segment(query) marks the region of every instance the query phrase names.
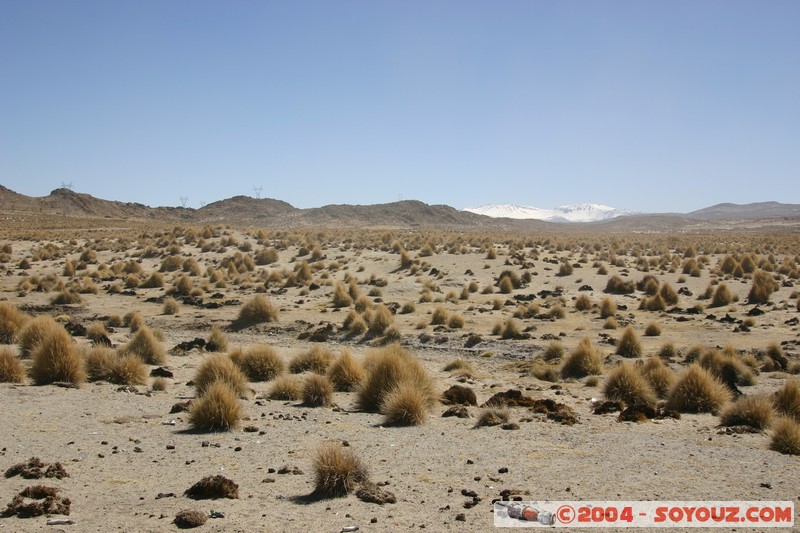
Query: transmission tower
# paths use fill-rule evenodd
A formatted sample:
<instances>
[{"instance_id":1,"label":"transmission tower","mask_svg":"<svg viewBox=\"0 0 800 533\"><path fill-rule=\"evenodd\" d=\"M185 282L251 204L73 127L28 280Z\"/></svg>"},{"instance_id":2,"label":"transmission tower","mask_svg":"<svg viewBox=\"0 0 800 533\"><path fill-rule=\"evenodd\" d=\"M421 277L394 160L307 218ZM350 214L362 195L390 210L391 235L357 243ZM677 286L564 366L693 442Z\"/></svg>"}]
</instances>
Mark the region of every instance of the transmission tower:
<instances>
[{"instance_id":1,"label":"transmission tower","mask_svg":"<svg viewBox=\"0 0 800 533\"><path fill-rule=\"evenodd\" d=\"M181 202L181 206L185 208L188 200L188 196L181 196L180 198Z\"/></svg>"},{"instance_id":2,"label":"transmission tower","mask_svg":"<svg viewBox=\"0 0 800 533\"><path fill-rule=\"evenodd\" d=\"M253 189L256 195L256 199L260 199L260 196L263 189L264 188L260 186L258 187L253 187Z\"/></svg>"},{"instance_id":3,"label":"transmission tower","mask_svg":"<svg viewBox=\"0 0 800 533\"><path fill-rule=\"evenodd\" d=\"M62 181L61 183L61 187L68 190L72 191L73 186L73 182L65 183L67 182Z\"/></svg>"}]
</instances>

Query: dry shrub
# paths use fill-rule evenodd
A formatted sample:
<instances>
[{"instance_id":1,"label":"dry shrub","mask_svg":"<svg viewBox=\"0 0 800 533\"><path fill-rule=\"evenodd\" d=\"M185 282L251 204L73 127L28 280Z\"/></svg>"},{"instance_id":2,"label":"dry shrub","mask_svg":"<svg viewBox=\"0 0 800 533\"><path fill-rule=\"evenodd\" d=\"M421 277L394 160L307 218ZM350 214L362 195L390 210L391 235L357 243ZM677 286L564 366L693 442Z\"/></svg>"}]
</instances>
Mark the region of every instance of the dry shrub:
<instances>
[{"instance_id":1,"label":"dry shrub","mask_svg":"<svg viewBox=\"0 0 800 533\"><path fill-rule=\"evenodd\" d=\"M329 350L319 345L315 345L309 350L297 355L290 360L289 365L289 371L295 374L310 371L319 374L324 375L333 361L334 357L333 353Z\"/></svg>"},{"instance_id":2,"label":"dry shrub","mask_svg":"<svg viewBox=\"0 0 800 533\"><path fill-rule=\"evenodd\" d=\"M447 326L452 329L460 329L464 327L465 321L464 317L458 313L454 313L450 315L447 324Z\"/></svg>"},{"instance_id":3,"label":"dry shrub","mask_svg":"<svg viewBox=\"0 0 800 533\"><path fill-rule=\"evenodd\" d=\"M0 343L5 344L9 344L13 343L17 334L30 319L30 316L22 312L15 306L8 302L0 302Z\"/></svg>"},{"instance_id":4,"label":"dry shrub","mask_svg":"<svg viewBox=\"0 0 800 533\"><path fill-rule=\"evenodd\" d=\"M800 422L800 380L796 379L789 379L784 383L783 387L776 392L774 398L775 407L779 412Z\"/></svg>"},{"instance_id":5,"label":"dry shrub","mask_svg":"<svg viewBox=\"0 0 800 533\"><path fill-rule=\"evenodd\" d=\"M13 349L7 345L0 347L0 382L5 383L22 383L25 378L25 368Z\"/></svg>"},{"instance_id":6,"label":"dry shrub","mask_svg":"<svg viewBox=\"0 0 800 533\"><path fill-rule=\"evenodd\" d=\"M728 305L733 302L733 298L730 291L725 283L720 283L714 291L711 302L710 307L719 307Z\"/></svg>"},{"instance_id":7,"label":"dry shrub","mask_svg":"<svg viewBox=\"0 0 800 533\"><path fill-rule=\"evenodd\" d=\"M178 313L180 309L180 306L177 300L172 297L167 297L163 303L163 314L168 315L174 315Z\"/></svg>"},{"instance_id":8,"label":"dry shrub","mask_svg":"<svg viewBox=\"0 0 800 533\"><path fill-rule=\"evenodd\" d=\"M144 288L160 288L164 286L164 278L162 274L158 272L153 272L148 278L139 285L139 287Z\"/></svg>"},{"instance_id":9,"label":"dry shrub","mask_svg":"<svg viewBox=\"0 0 800 533\"><path fill-rule=\"evenodd\" d=\"M550 309L549 314L550 318L557 319L563 319L566 315L564 308L560 304L556 304Z\"/></svg>"},{"instance_id":10,"label":"dry shrub","mask_svg":"<svg viewBox=\"0 0 800 533\"><path fill-rule=\"evenodd\" d=\"M347 289L342 282L337 282L332 299L333 306L337 308L348 307L352 304L353 300L349 294Z\"/></svg>"},{"instance_id":11,"label":"dry shrub","mask_svg":"<svg viewBox=\"0 0 800 533\"><path fill-rule=\"evenodd\" d=\"M625 281L617 275L613 275L608 281L604 292L614 294L632 294L635 290L635 283L632 281Z\"/></svg>"},{"instance_id":12,"label":"dry shrub","mask_svg":"<svg viewBox=\"0 0 800 533\"><path fill-rule=\"evenodd\" d=\"M773 404L769 397L762 395L756 395L752 396L743 396L727 406L722 412L720 416L722 426L749 426L758 429L765 429L771 425L775 412Z\"/></svg>"},{"instance_id":13,"label":"dry shrub","mask_svg":"<svg viewBox=\"0 0 800 533\"><path fill-rule=\"evenodd\" d=\"M718 378L726 382L731 382L745 386L753 385L755 381L753 371L744 364L735 349L730 346L726 346L722 351L712 348L706 349L699 359L699 364Z\"/></svg>"},{"instance_id":14,"label":"dry shrub","mask_svg":"<svg viewBox=\"0 0 800 533\"><path fill-rule=\"evenodd\" d=\"M32 358L31 376L37 385L41 385L56 382L65 382L75 384L80 384L86 380L86 375L81 357L69 334L62 327L58 326L51 329L33 351Z\"/></svg>"},{"instance_id":15,"label":"dry shrub","mask_svg":"<svg viewBox=\"0 0 800 533\"><path fill-rule=\"evenodd\" d=\"M664 311L666 310L666 303L660 294L657 294L649 298L645 298L641 301L640 308L641 309L653 312Z\"/></svg>"},{"instance_id":16,"label":"dry shrub","mask_svg":"<svg viewBox=\"0 0 800 533\"><path fill-rule=\"evenodd\" d=\"M234 327L245 327L261 323L268 323L278 321L278 309L265 297L259 294L244 304L240 311L237 319L234 323Z\"/></svg>"},{"instance_id":17,"label":"dry shrub","mask_svg":"<svg viewBox=\"0 0 800 533\"><path fill-rule=\"evenodd\" d=\"M542 358L546 361L557 361L562 359L566 353L563 345L559 342L555 341L551 341L550 343L543 353Z\"/></svg>"},{"instance_id":18,"label":"dry shrub","mask_svg":"<svg viewBox=\"0 0 800 533\"><path fill-rule=\"evenodd\" d=\"M659 293L667 305L677 305L679 298L677 293L668 283L664 282L661 286Z\"/></svg>"},{"instance_id":19,"label":"dry shrub","mask_svg":"<svg viewBox=\"0 0 800 533\"><path fill-rule=\"evenodd\" d=\"M639 406L645 406L654 407L657 401L656 394L648 382L642 375L633 363L622 363L610 372L604 388L604 393L607 399L614 401L622 401L628 406L634 407Z\"/></svg>"},{"instance_id":20,"label":"dry shrub","mask_svg":"<svg viewBox=\"0 0 800 533\"><path fill-rule=\"evenodd\" d=\"M668 393L675 381L675 373L657 356L653 356L646 360L641 369L641 373L659 398L663 399L667 397Z\"/></svg>"},{"instance_id":21,"label":"dry shrub","mask_svg":"<svg viewBox=\"0 0 800 533\"><path fill-rule=\"evenodd\" d=\"M433 381L417 359L409 352L396 344L392 344L383 348L369 352L366 357L364 365L367 373L366 377L358 386L356 404L357 408L365 411L376 412L380 411L388 394L401 383L407 382L417 388L425 401L425 405L429 408L433 406L437 399Z\"/></svg>"},{"instance_id":22,"label":"dry shrub","mask_svg":"<svg viewBox=\"0 0 800 533\"><path fill-rule=\"evenodd\" d=\"M731 391L706 370L697 364L692 364L679 375L676 382L670 390L667 399L667 408L681 412L696 413L704 413L709 412L715 414L719 412L723 405L731 399Z\"/></svg>"},{"instance_id":23,"label":"dry shrub","mask_svg":"<svg viewBox=\"0 0 800 533\"><path fill-rule=\"evenodd\" d=\"M123 318L123 324L129 328L130 332L134 333L139 331L145 324L143 317L139 311L132 311L125 314Z\"/></svg>"},{"instance_id":24,"label":"dry shrub","mask_svg":"<svg viewBox=\"0 0 800 533\"><path fill-rule=\"evenodd\" d=\"M241 406L235 390L231 388L227 382L222 380L216 380L208 386L200 397L192 401L188 416L189 422L194 430L203 431L226 431L238 427L241 414Z\"/></svg>"},{"instance_id":25,"label":"dry shrub","mask_svg":"<svg viewBox=\"0 0 800 533\"><path fill-rule=\"evenodd\" d=\"M512 318L508 318L502 323L500 331L500 335L502 339L518 339L521 335L521 330L518 322Z\"/></svg>"},{"instance_id":26,"label":"dry shrub","mask_svg":"<svg viewBox=\"0 0 800 533\"><path fill-rule=\"evenodd\" d=\"M193 499L217 499L222 498L235 499L239 499L238 484L227 478L221 475L207 476L197 482L184 492L184 495Z\"/></svg>"},{"instance_id":27,"label":"dry shrub","mask_svg":"<svg viewBox=\"0 0 800 533\"><path fill-rule=\"evenodd\" d=\"M393 316L391 311L385 304L381 303L375 309L369 316L369 320L367 320L368 327L368 331L370 334L375 336L383 334L391 325L393 321Z\"/></svg>"},{"instance_id":28,"label":"dry shrub","mask_svg":"<svg viewBox=\"0 0 800 533\"><path fill-rule=\"evenodd\" d=\"M344 448L340 443L325 443L318 448L313 462L314 468L315 495L326 498L335 497L342 497L353 491L358 484L367 481L368 476L367 469L356 455L350 449Z\"/></svg>"},{"instance_id":29,"label":"dry shrub","mask_svg":"<svg viewBox=\"0 0 800 533\"><path fill-rule=\"evenodd\" d=\"M453 372L455 371L466 372L471 374L475 374L475 369L471 363L461 358L457 358L450 361L444 366L442 370L446 372Z\"/></svg>"},{"instance_id":30,"label":"dry shrub","mask_svg":"<svg viewBox=\"0 0 800 533\"><path fill-rule=\"evenodd\" d=\"M415 383L407 381L402 381L391 390L384 398L381 407L381 411L385 416L385 425L421 425L426 419L431 404L424 391L417 387Z\"/></svg>"},{"instance_id":31,"label":"dry shrub","mask_svg":"<svg viewBox=\"0 0 800 533\"><path fill-rule=\"evenodd\" d=\"M764 304L768 302L772 293L779 289L770 272L759 270L753 274L753 282L749 293L748 294L748 302L752 304Z\"/></svg>"},{"instance_id":32,"label":"dry shrub","mask_svg":"<svg viewBox=\"0 0 800 533\"><path fill-rule=\"evenodd\" d=\"M166 361L166 351L152 330L146 326L141 326L130 341L119 350L121 355L135 355L142 359L144 363L152 365L163 365Z\"/></svg>"},{"instance_id":33,"label":"dry shrub","mask_svg":"<svg viewBox=\"0 0 800 533\"><path fill-rule=\"evenodd\" d=\"M508 423L510 419L510 410L504 406L495 406L493 407L488 407L481 410L474 426L475 428L489 426L493 426Z\"/></svg>"},{"instance_id":34,"label":"dry shrub","mask_svg":"<svg viewBox=\"0 0 800 533\"><path fill-rule=\"evenodd\" d=\"M642 347L632 327L628 326L624 331L622 336L617 344L616 354L628 358L639 358L642 354Z\"/></svg>"},{"instance_id":35,"label":"dry shrub","mask_svg":"<svg viewBox=\"0 0 800 533\"><path fill-rule=\"evenodd\" d=\"M102 346L92 347L86 350L83 355L85 368L89 381L107 380L110 373L112 365L116 356L112 349Z\"/></svg>"},{"instance_id":36,"label":"dry shrub","mask_svg":"<svg viewBox=\"0 0 800 533\"><path fill-rule=\"evenodd\" d=\"M581 294L576 298L574 306L577 311L585 311L591 309L592 305L591 300L587 294Z\"/></svg>"},{"instance_id":37,"label":"dry shrub","mask_svg":"<svg viewBox=\"0 0 800 533\"><path fill-rule=\"evenodd\" d=\"M226 335L218 325L214 325L209 336L206 346L206 350L212 352L226 352L228 349L228 343Z\"/></svg>"},{"instance_id":38,"label":"dry shrub","mask_svg":"<svg viewBox=\"0 0 800 533\"><path fill-rule=\"evenodd\" d=\"M87 326L86 337L93 341L100 341L100 340L108 337L109 333L102 321L95 320Z\"/></svg>"},{"instance_id":39,"label":"dry shrub","mask_svg":"<svg viewBox=\"0 0 800 533\"><path fill-rule=\"evenodd\" d=\"M275 379L269 393L269 398L273 400L292 401L300 399L302 392L302 383L298 377L293 375L282 375Z\"/></svg>"},{"instance_id":40,"label":"dry shrub","mask_svg":"<svg viewBox=\"0 0 800 533\"><path fill-rule=\"evenodd\" d=\"M590 375L598 375L603 373L603 361L602 357L588 337L584 337L579 343L564 363L561 369L561 376L564 378L581 378Z\"/></svg>"},{"instance_id":41,"label":"dry shrub","mask_svg":"<svg viewBox=\"0 0 800 533\"><path fill-rule=\"evenodd\" d=\"M646 336L661 336L661 328L659 324L655 322L650 322L646 328L644 334Z\"/></svg>"},{"instance_id":42,"label":"dry shrub","mask_svg":"<svg viewBox=\"0 0 800 533\"><path fill-rule=\"evenodd\" d=\"M165 378L161 377L157 377L152 380L151 389L153 391L166 391L169 385L169 381Z\"/></svg>"},{"instance_id":43,"label":"dry shrub","mask_svg":"<svg viewBox=\"0 0 800 533\"><path fill-rule=\"evenodd\" d=\"M134 355L129 355L125 356L120 356L112 358L112 363L109 370L108 379L111 383L122 385L142 385L146 384L148 375L147 368L140 358Z\"/></svg>"},{"instance_id":44,"label":"dry shrub","mask_svg":"<svg viewBox=\"0 0 800 533\"><path fill-rule=\"evenodd\" d=\"M601 302L600 307L600 317L604 319L615 316L617 312L617 308L615 303L610 298L606 296Z\"/></svg>"},{"instance_id":45,"label":"dry shrub","mask_svg":"<svg viewBox=\"0 0 800 533\"><path fill-rule=\"evenodd\" d=\"M446 323L448 318L448 312L444 306L439 306L433 311L430 324L433 325L442 325Z\"/></svg>"},{"instance_id":46,"label":"dry shrub","mask_svg":"<svg viewBox=\"0 0 800 533\"><path fill-rule=\"evenodd\" d=\"M79 293L75 292L74 290L65 288L51 299L51 303L54 305L70 305L80 303L83 301Z\"/></svg>"},{"instance_id":47,"label":"dry shrub","mask_svg":"<svg viewBox=\"0 0 800 533\"><path fill-rule=\"evenodd\" d=\"M617 321L614 316L610 316L604 321L603 328L603 329L612 330L618 329L619 325Z\"/></svg>"},{"instance_id":48,"label":"dry shrub","mask_svg":"<svg viewBox=\"0 0 800 533\"><path fill-rule=\"evenodd\" d=\"M198 395L204 395L207 389L217 381L222 381L238 396L245 397L249 392L245 375L235 363L226 354L214 354L207 357L199 366L196 371L194 378L194 382Z\"/></svg>"},{"instance_id":49,"label":"dry shrub","mask_svg":"<svg viewBox=\"0 0 800 533\"><path fill-rule=\"evenodd\" d=\"M44 337L53 332L63 328L51 317L46 315L41 315L26 322L23 328L17 333L17 341L20 346L23 357L30 356Z\"/></svg>"},{"instance_id":50,"label":"dry shrub","mask_svg":"<svg viewBox=\"0 0 800 533\"><path fill-rule=\"evenodd\" d=\"M774 422L770 444L770 449L779 452L783 454L800 455L800 424L794 419L787 417L780 417Z\"/></svg>"},{"instance_id":51,"label":"dry shrub","mask_svg":"<svg viewBox=\"0 0 800 533\"><path fill-rule=\"evenodd\" d=\"M332 403L333 388L330 382L326 376L312 373L307 376L304 382L302 390L302 396L303 404L307 406L314 407L330 406Z\"/></svg>"},{"instance_id":52,"label":"dry shrub","mask_svg":"<svg viewBox=\"0 0 800 533\"><path fill-rule=\"evenodd\" d=\"M277 353L275 349L265 344L256 344L247 349L236 362L240 367L250 381L258 382L263 381L269 381L274 379L286 371L286 366L283 360Z\"/></svg>"},{"instance_id":53,"label":"dry shrub","mask_svg":"<svg viewBox=\"0 0 800 533\"><path fill-rule=\"evenodd\" d=\"M364 368L355 358L349 350L343 349L340 355L330 366L327 373L328 378L336 391L347 392L354 390L366 375Z\"/></svg>"}]
</instances>

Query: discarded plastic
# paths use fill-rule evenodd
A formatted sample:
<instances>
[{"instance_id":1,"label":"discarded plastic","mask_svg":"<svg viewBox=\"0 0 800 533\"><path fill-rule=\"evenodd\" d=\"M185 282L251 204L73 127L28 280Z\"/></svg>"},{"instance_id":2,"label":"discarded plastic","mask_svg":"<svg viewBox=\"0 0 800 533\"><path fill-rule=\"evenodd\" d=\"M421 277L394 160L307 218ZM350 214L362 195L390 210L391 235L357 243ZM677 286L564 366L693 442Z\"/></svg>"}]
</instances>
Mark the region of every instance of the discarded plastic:
<instances>
[{"instance_id":1,"label":"discarded plastic","mask_svg":"<svg viewBox=\"0 0 800 533\"><path fill-rule=\"evenodd\" d=\"M46 523L48 525L73 525L77 523L71 519L48 519Z\"/></svg>"},{"instance_id":2,"label":"discarded plastic","mask_svg":"<svg viewBox=\"0 0 800 533\"><path fill-rule=\"evenodd\" d=\"M522 521L537 522L544 525L554 525L555 521L555 517L554 513L539 510L527 505L516 502L496 502L497 505L506 508L508 516Z\"/></svg>"},{"instance_id":3,"label":"discarded plastic","mask_svg":"<svg viewBox=\"0 0 800 533\"><path fill-rule=\"evenodd\" d=\"M359 526L347 526L342 528L341 533L352 532L357 531L359 530Z\"/></svg>"},{"instance_id":4,"label":"discarded plastic","mask_svg":"<svg viewBox=\"0 0 800 533\"><path fill-rule=\"evenodd\" d=\"M176 425L176 421L174 420L169 420L171 421L166 421L162 422L162 425L167 425L174 426Z\"/></svg>"},{"instance_id":5,"label":"discarded plastic","mask_svg":"<svg viewBox=\"0 0 800 533\"><path fill-rule=\"evenodd\" d=\"M224 512L211 510L209 517L212 518L225 518L225 516Z\"/></svg>"}]
</instances>

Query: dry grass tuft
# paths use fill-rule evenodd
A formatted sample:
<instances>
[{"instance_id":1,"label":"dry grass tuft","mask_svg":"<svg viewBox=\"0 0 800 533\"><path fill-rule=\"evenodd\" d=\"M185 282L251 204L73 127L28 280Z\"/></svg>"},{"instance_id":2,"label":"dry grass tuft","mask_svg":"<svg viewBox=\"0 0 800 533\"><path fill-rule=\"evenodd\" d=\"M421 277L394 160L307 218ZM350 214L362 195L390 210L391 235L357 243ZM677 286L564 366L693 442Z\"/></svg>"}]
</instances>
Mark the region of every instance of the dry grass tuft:
<instances>
[{"instance_id":1,"label":"dry grass tuft","mask_svg":"<svg viewBox=\"0 0 800 533\"><path fill-rule=\"evenodd\" d=\"M214 325L209 336L206 346L206 350L212 352L226 352L228 349L228 343L226 335L218 325Z\"/></svg>"},{"instance_id":2,"label":"dry grass tuft","mask_svg":"<svg viewBox=\"0 0 800 533\"><path fill-rule=\"evenodd\" d=\"M670 391L667 398L667 408L681 412L696 413L708 413L717 414L723 405L731 399L731 391L711 374L697 364L692 364L679 375L676 382Z\"/></svg>"},{"instance_id":3,"label":"dry grass tuft","mask_svg":"<svg viewBox=\"0 0 800 533\"><path fill-rule=\"evenodd\" d=\"M330 406L332 403L333 388L331 383L326 376L313 373L307 376L303 385L302 394L303 404L310 407L315 407Z\"/></svg>"},{"instance_id":4,"label":"dry grass tuft","mask_svg":"<svg viewBox=\"0 0 800 533\"><path fill-rule=\"evenodd\" d=\"M609 296L605 296L601 302L600 307L600 317L604 319L615 316L617 312L617 307L613 300Z\"/></svg>"},{"instance_id":5,"label":"dry grass tuft","mask_svg":"<svg viewBox=\"0 0 800 533\"><path fill-rule=\"evenodd\" d=\"M286 366L283 360L272 347L265 344L257 344L248 348L239 359L237 363L250 381L258 382L263 381L269 381L274 379L286 371Z\"/></svg>"},{"instance_id":6,"label":"dry grass tuft","mask_svg":"<svg viewBox=\"0 0 800 533\"><path fill-rule=\"evenodd\" d=\"M604 394L608 400L624 402L628 407L638 407L642 406L653 407L657 403L657 398L656 394L648 382L642 375L639 370L634 364L628 363L622 363L610 372L604 387Z\"/></svg>"},{"instance_id":7,"label":"dry grass tuft","mask_svg":"<svg viewBox=\"0 0 800 533\"><path fill-rule=\"evenodd\" d=\"M332 303L335 308L349 307L353 302L353 300L344 284L341 282L337 282L332 299Z\"/></svg>"},{"instance_id":8,"label":"dry grass tuft","mask_svg":"<svg viewBox=\"0 0 800 533\"><path fill-rule=\"evenodd\" d=\"M165 299L163 305L163 314L168 315L176 315L180 310L180 306L177 300L170 296Z\"/></svg>"},{"instance_id":9,"label":"dry grass tuft","mask_svg":"<svg viewBox=\"0 0 800 533\"><path fill-rule=\"evenodd\" d=\"M40 315L26 322L23 328L17 333L17 341L20 346L23 357L30 356L45 336L59 329L63 329L52 317L45 315Z\"/></svg>"},{"instance_id":10,"label":"dry grass tuft","mask_svg":"<svg viewBox=\"0 0 800 533\"><path fill-rule=\"evenodd\" d=\"M730 292L730 291L725 283L720 283L714 291L711 302L710 307L717 307L726 306L733 302L733 297Z\"/></svg>"},{"instance_id":11,"label":"dry grass tuft","mask_svg":"<svg viewBox=\"0 0 800 533\"><path fill-rule=\"evenodd\" d=\"M32 355L33 363L31 369L31 376L37 385L41 385L56 382L65 382L75 384L80 384L86 380L86 375L81 357L70 335L61 327L57 326L48 333L36 347Z\"/></svg>"},{"instance_id":12,"label":"dry grass tuft","mask_svg":"<svg viewBox=\"0 0 800 533\"><path fill-rule=\"evenodd\" d=\"M302 382L297 376L291 375L283 375L275 379L269 393L269 398L273 400L290 401L300 400L302 393Z\"/></svg>"},{"instance_id":13,"label":"dry grass tuft","mask_svg":"<svg viewBox=\"0 0 800 533\"><path fill-rule=\"evenodd\" d=\"M210 384L204 391L203 395L192 401L188 416L189 422L194 430L203 431L228 431L238 427L241 416L241 406L236 391L229 386L227 382L220 379Z\"/></svg>"},{"instance_id":14,"label":"dry grass tuft","mask_svg":"<svg viewBox=\"0 0 800 533\"><path fill-rule=\"evenodd\" d=\"M663 361L659 356L653 356L646 360L641 369L642 374L659 398L663 399L667 397L668 393L675 381L675 374Z\"/></svg>"},{"instance_id":15,"label":"dry grass tuft","mask_svg":"<svg viewBox=\"0 0 800 533\"><path fill-rule=\"evenodd\" d=\"M402 381L386 394L381 405L381 411L385 416L385 425L420 425L425 422L430 407L430 403L424 392L412 382Z\"/></svg>"},{"instance_id":16,"label":"dry grass tuft","mask_svg":"<svg viewBox=\"0 0 800 533\"><path fill-rule=\"evenodd\" d=\"M163 365L166 361L166 351L152 330L148 327L143 325L138 330L131 340L124 346L120 348L119 352L123 355L135 355L141 358L144 363L152 365Z\"/></svg>"},{"instance_id":17,"label":"dry grass tuft","mask_svg":"<svg viewBox=\"0 0 800 533\"><path fill-rule=\"evenodd\" d=\"M471 374L475 374L475 369L471 363L461 358L457 358L450 361L444 366L442 370L446 372L453 372L457 371L462 372L466 372Z\"/></svg>"},{"instance_id":18,"label":"dry grass tuft","mask_svg":"<svg viewBox=\"0 0 800 533\"><path fill-rule=\"evenodd\" d=\"M773 425L772 434L769 448L783 454L800 455L800 424L794 419L787 417L779 417Z\"/></svg>"},{"instance_id":19,"label":"dry grass tuft","mask_svg":"<svg viewBox=\"0 0 800 533\"><path fill-rule=\"evenodd\" d=\"M590 375L598 375L603 373L603 360L601 355L588 337L584 337L571 353L564 363L561 369L561 376L564 378L581 378Z\"/></svg>"},{"instance_id":20,"label":"dry grass tuft","mask_svg":"<svg viewBox=\"0 0 800 533\"><path fill-rule=\"evenodd\" d=\"M333 353L329 350L319 345L315 345L309 350L297 355L290 360L289 365L290 372L296 374L308 371L323 375L327 372L328 368L332 363L334 359Z\"/></svg>"},{"instance_id":21,"label":"dry grass tuft","mask_svg":"<svg viewBox=\"0 0 800 533\"><path fill-rule=\"evenodd\" d=\"M494 407L488 407L481 410L474 426L475 428L489 426L495 426L508 423L510 419L510 410L504 406L496 406Z\"/></svg>"},{"instance_id":22,"label":"dry grass tuft","mask_svg":"<svg viewBox=\"0 0 800 533\"><path fill-rule=\"evenodd\" d=\"M25 368L13 349L7 345L0 347L0 382L5 383L22 383L25 378Z\"/></svg>"},{"instance_id":23,"label":"dry grass tuft","mask_svg":"<svg viewBox=\"0 0 800 533\"><path fill-rule=\"evenodd\" d=\"M639 358L642 354L642 347L632 327L628 326L624 331L622 336L618 342L616 352L617 355L628 358Z\"/></svg>"},{"instance_id":24,"label":"dry grass tuft","mask_svg":"<svg viewBox=\"0 0 800 533\"><path fill-rule=\"evenodd\" d=\"M315 487L314 494L322 498L343 497L353 491L357 485L367 481L368 476L367 469L356 455L350 450L337 443L325 443L318 448L313 462Z\"/></svg>"},{"instance_id":25,"label":"dry grass tuft","mask_svg":"<svg viewBox=\"0 0 800 533\"><path fill-rule=\"evenodd\" d=\"M770 273L760 270L753 274L753 282L749 293L748 294L748 302L751 304L764 304L768 302L772 293L778 290L778 286Z\"/></svg>"},{"instance_id":26,"label":"dry grass tuft","mask_svg":"<svg viewBox=\"0 0 800 533\"><path fill-rule=\"evenodd\" d=\"M17 334L30 319L30 316L22 312L15 306L8 302L0 302L0 344L10 344L14 342Z\"/></svg>"},{"instance_id":27,"label":"dry grass tuft","mask_svg":"<svg viewBox=\"0 0 800 533\"><path fill-rule=\"evenodd\" d=\"M112 365L116 356L112 349L102 346L92 347L86 350L83 355L84 359L84 365L87 375L89 381L106 380L110 374Z\"/></svg>"},{"instance_id":28,"label":"dry grass tuft","mask_svg":"<svg viewBox=\"0 0 800 533\"><path fill-rule=\"evenodd\" d=\"M660 325L656 322L650 322L646 328L644 334L646 336L661 336L661 329Z\"/></svg>"},{"instance_id":29,"label":"dry grass tuft","mask_svg":"<svg viewBox=\"0 0 800 533\"><path fill-rule=\"evenodd\" d=\"M417 388L424 399L425 405L429 408L433 406L437 400L433 381L419 362L412 354L396 344L392 344L381 349L372 351L367 354L364 365L368 375L360 384L357 391L356 405L358 409L373 412L378 412L382 409L386 396L396 387L402 383L407 382Z\"/></svg>"},{"instance_id":30,"label":"dry grass tuft","mask_svg":"<svg viewBox=\"0 0 800 533\"><path fill-rule=\"evenodd\" d=\"M238 491L239 487L235 482L221 475L207 476L196 483L184 492L184 495L193 499L216 499L220 498L239 499L239 493Z\"/></svg>"},{"instance_id":31,"label":"dry grass tuft","mask_svg":"<svg viewBox=\"0 0 800 533\"><path fill-rule=\"evenodd\" d=\"M142 385L146 384L148 375L147 368L140 358L134 355L129 355L125 356L120 356L113 358L107 379L112 383L123 385Z\"/></svg>"},{"instance_id":32,"label":"dry grass tuft","mask_svg":"<svg viewBox=\"0 0 800 533\"><path fill-rule=\"evenodd\" d=\"M800 422L800 380L796 379L789 379L784 383L783 387L776 392L774 398L775 407L779 412Z\"/></svg>"},{"instance_id":33,"label":"dry grass tuft","mask_svg":"<svg viewBox=\"0 0 800 533\"><path fill-rule=\"evenodd\" d=\"M765 429L770 426L775 415L775 410L772 402L769 397L762 395L756 395L752 396L743 396L727 406L722 412L720 416L722 426L749 426L758 429Z\"/></svg>"},{"instance_id":34,"label":"dry grass tuft","mask_svg":"<svg viewBox=\"0 0 800 533\"><path fill-rule=\"evenodd\" d=\"M237 365L232 361L230 357L224 354L214 354L207 357L199 366L196 371L194 378L194 382L198 395L204 395L207 389L217 381L223 382L237 395L244 398L249 392L245 375Z\"/></svg>"},{"instance_id":35,"label":"dry grass tuft","mask_svg":"<svg viewBox=\"0 0 800 533\"><path fill-rule=\"evenodd\" d=\"M327 375L334 389L341 392L348 392L354 390L362 382L366 375L365 369L355 358L349 350L343 349L340 355L328 369Z\"/></svg>"},{"instance_id":36,"label":"dry grass tuft","mask_svg":"<svg viewBox=\"0 0 800 533\"><path fill-rule=\"evenodd\" d=\"M242 328L262 323L270 323L278 320L278 309L264 296L259 294L244 304L239 313L238 317L234 323L234 327Z\"/></svg>"}]
</instances>

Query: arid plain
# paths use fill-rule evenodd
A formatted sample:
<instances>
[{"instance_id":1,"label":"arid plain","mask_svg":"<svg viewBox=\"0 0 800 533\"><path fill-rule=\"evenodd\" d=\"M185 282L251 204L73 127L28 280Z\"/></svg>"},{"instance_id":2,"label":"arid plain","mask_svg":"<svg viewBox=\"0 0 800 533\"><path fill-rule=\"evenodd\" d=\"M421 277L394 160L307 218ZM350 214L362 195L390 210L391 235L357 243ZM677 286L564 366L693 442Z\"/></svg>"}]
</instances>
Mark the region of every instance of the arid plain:
<instances>
[{"instance_id":1,"label":"arid plain","mask_svg":"<svg viewBox=\"0 0 800 533\"><path fill-rule=\"evenodd\" d=\"M0 383L0 467L7 473L0 483L0 508L35 509L39 500L15 496L28 486L45 485L69 500L69 514L0 517L0 528L10 531L42 530L48 519L71 519L75 524L49 526L67 531L172 531L179 511L194 510L207 519L199 531L341 531L356 525L360 531L485 531L493 528L492 500L791 500L799 524L800 370L798 343L800 248L796 230L657 232L447 230L416 228L277 228L219 224L74 219L47 215L6 221L0 237L3 373L12 375L17 360L24 372L19 383ZM197 405L213 388L209 374L226 359L245 379L230 413L199 412ZM358 463L338 490L327 492L320 450L327 442ZM239 485L234 498L195 499L184 493L203 478L219 474ZM394 357L416 373L375 393L383 362ZM40 317L56 332L32 341L26 331ZM46 365L63 356L77 358L79 367L64 374ZM21 469L31 480L8 469L37 457L45 467ZM203 427L215 415L232 424L220 432ZM334 371L348 353L349 382ZM132 366L114 372L123 358Z\"/></svg>"}]
</instances>

